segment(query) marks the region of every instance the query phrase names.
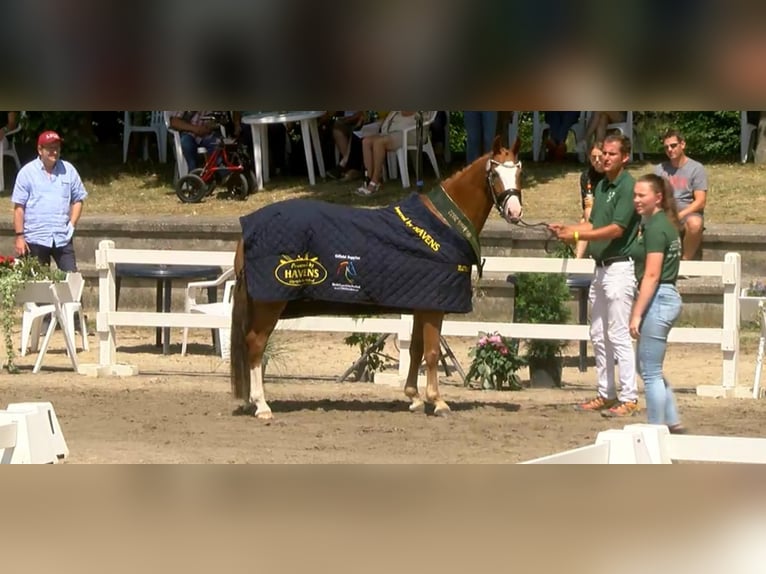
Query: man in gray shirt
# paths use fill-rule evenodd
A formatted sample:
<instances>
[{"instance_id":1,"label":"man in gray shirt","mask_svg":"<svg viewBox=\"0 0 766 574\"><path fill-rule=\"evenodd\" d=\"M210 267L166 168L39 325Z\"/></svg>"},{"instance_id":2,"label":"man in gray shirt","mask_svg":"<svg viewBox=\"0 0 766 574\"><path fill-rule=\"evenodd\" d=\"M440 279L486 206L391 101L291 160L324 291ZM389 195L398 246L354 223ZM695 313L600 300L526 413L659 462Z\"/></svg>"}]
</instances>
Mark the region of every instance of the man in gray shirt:
<instances>
[{"instance_id":1,"label":"man in gray shirt","mask_svg":"<svg viewBox=\"0 0 766 574\"><path fill-rule=\"evenodd\" d=\"M655 173L669 180L674 190L679 219L682 226L682 259L687 260L693 259L701 245L704 226L704 211L708 186L706 171L702 164L688 157L685 153L686 142L679 130L669 129L663 137L663 144L668 160L659 164L655 168Z\"/></svg>"}]
</instances>

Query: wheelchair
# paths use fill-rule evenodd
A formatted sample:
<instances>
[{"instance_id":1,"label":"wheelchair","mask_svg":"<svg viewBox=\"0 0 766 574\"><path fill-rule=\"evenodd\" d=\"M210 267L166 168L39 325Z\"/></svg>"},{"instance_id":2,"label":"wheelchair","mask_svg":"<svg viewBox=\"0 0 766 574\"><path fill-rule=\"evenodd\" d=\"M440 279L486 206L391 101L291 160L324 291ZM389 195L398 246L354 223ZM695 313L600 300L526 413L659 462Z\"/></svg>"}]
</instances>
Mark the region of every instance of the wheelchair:
<instances>
[{"instance_id":1,"label":"wheelchair","mask_svg":"<svg viewBox=\"0 0 766 574\"><path fill-rule=\"evenodd\" d=\"M203 118L212 124L219 133L215 147L209 155L205 148L198 148L205 156L204 165L191 171L185 176L180 178L174 188L178 197L183 203L199 203L206 197L212 195L219 186L225 189L225 194L218 193L219 197L244 200L257 188L251 159L246 145L226 135L226 124L228 120L228 114L216 114Z\"/></svg>"}]
</instances>

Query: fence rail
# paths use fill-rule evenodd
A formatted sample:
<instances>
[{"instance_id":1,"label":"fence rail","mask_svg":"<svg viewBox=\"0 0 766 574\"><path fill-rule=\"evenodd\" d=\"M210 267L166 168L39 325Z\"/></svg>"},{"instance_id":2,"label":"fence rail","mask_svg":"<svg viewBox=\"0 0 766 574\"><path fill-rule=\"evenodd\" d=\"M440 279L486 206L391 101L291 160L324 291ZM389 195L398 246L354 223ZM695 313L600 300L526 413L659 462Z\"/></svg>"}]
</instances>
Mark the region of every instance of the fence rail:
<instances>
[{"instance_id":1,"label":"fence rail","mask_svg":"<svg viewBox=\"0 0 766 574\"><path fill-rule=\"evenodd\" d=\"M97 315L97 331L99 338L99 374L110 374L116 364L115 327L124 326L210 328L226 328L230 326L229 317L188 313L117 312L115 304L115 264L122 263L185 265L192 264L232 267L234 252L137 250L131 249L117 249L112 241L101 241L96 254L96 264L99 274L99 311ZM723 261L682 261L680 273L689 276L720 277L724 287L723 304L723 324L721 328L673 328L669 336L669 342L718 345L722 354L722 375L720 388L724 391L734 389L738 379L739 339L739 299L741 276L739 253L728 253ZM276 329L300 331L389 333L398 336L400 350L399 375L403 381L408 370L412 320L411 314L393 318L311 317L281 320ZM442 327L442 335L475 338L481 332L496 332L521 339L589 340L589 331L586 325L535 324L504 322L445 320ZM595 267L592 260L564 259L541 257L487 257L483 272L488 275L533 272L593 275Z\"/></svg>"}]
</instances>

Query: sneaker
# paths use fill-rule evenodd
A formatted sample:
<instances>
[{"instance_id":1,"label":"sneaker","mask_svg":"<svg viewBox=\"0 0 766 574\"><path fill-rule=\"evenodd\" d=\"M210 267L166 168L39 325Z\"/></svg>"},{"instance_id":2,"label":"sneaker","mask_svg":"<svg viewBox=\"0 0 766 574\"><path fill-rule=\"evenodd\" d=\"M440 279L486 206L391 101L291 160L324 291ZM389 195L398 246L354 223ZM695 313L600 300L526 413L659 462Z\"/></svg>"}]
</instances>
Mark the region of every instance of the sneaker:
<instances>
[{"instance_id":1,"label":"sneaker","mask_svg":"<svg viewBox=\"0 0 766 574\"><path fill-rule=\"evenodd\" d=\"M595 398L587 402L577 405L576 410L591 411L599 411L611 408L618 403L617 399L607 399L599 395Z\"/></svg>"},{"instance_id":2,"label":"sneaker","mask_svg":"<svg viewBox=\"0 0 766 574\"><path fill-rule=\"evenodd\" d=\"M639 409L637 401L629 401L627 402L621 402L609 409L601 412L602 416L607 417L619 417L632 416L640 411Z\"/></svg>"}]
</instances>

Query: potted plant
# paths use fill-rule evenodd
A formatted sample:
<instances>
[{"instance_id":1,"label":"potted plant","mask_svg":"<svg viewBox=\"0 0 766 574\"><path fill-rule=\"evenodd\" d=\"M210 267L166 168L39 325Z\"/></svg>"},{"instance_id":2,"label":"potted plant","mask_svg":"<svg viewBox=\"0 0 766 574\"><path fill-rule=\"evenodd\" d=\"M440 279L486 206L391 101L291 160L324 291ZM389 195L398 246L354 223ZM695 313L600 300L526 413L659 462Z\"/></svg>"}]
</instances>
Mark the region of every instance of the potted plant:
<instances>
[{"instance_id":1,"label":"potted plant","mask_svg":"<svg viewBox=\"0 0 766 574\"><path fill-rule=\"evenodd\" d=\"M741 321L754 322L759 322L758 311L759 304L762 302L766 303L766 284L760 279L751 281L748 287L742 287L740 295L740 317Z\"/></svg>"},{"instance_id":2,"label":"potted plant","mask_svg":"<svg viewBox=\"0 0 766 574\"><path fill-rule=\"evenodd\" d=\"M547 273L520 273L515 279L514 321L522 323L551 324L565 324L570 320L571 312L568 303L571 297L565 274ZM529 366L530 378L530 386L537 387L561 386L562 374L562 350L568 345L566 340L527 339L525 343L525 358ZM553 255L566 258L571 254L571 247L563 245Z\"/></svg>"},{"instance_id":3,"label":"potted plant","mask_svg":"<svg viewBox=\"0 0 766 574\"><path fill-rule=\"evenodd\" d=\"M0 305L2 305L2 323L4 334L4 340L7 359L6 366L10 373L17 373L18 369L14 363L15 355L15 347L12 336L18 302L17 298L23 290L32 290L29 294L28 300L33 300L36 294L42 297L48 295L50 283L66 280L66 273L60 270L41 265L38 259L33 257L27 257L19 258L0 256Z\"/></svg>"},{"instance_id":4,"label":"potted plant","mask_svg":"<svg viewBox=\"0 0 766 574\"><path fill-rule=\"evenodd\" d=\"M482 389L489 389L502 390L506 388L519 391L522 387L516 372L527 363L524 358L518 355L518 342L495 332L491 334L482 334L476 344L469 352L472 362L465 379L466 386L472 381L478 382Z\"/></svg>"}]
</instances>

